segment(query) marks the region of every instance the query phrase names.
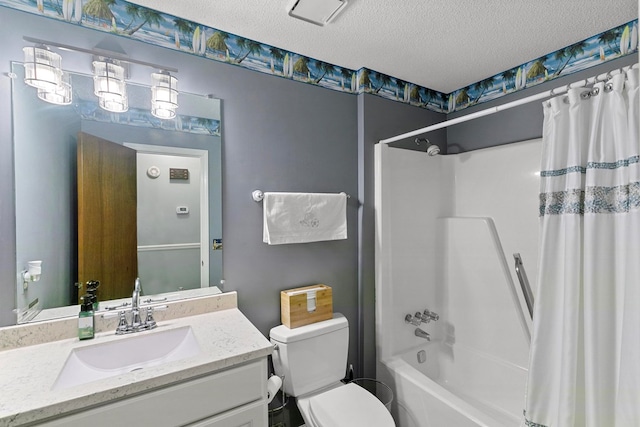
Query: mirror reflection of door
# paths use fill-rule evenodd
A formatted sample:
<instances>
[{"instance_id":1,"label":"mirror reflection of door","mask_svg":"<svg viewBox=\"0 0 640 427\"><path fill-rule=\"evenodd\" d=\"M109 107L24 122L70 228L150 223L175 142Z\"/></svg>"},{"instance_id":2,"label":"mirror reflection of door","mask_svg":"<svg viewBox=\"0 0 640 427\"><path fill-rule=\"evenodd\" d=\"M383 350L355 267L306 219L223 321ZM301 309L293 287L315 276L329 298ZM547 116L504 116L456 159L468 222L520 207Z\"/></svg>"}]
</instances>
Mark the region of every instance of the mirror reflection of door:
<instances>
[{"instance_id":1,"label":"mirror reflection of door","mask_svg":"<svg viewBox=\"0 0 640 427\"><path fill-rule=\"evenodd\" d=\"M118 299L131 296L134 281L138 274L137 255L137 216L136 151L116 143L81 132L78 135L77 160L78 214L78 281L83 284L90 280L98 280L101 284L97 294L100 300ZM82 296L82 289L77 297Z\"/></svg>"}]
</instances>

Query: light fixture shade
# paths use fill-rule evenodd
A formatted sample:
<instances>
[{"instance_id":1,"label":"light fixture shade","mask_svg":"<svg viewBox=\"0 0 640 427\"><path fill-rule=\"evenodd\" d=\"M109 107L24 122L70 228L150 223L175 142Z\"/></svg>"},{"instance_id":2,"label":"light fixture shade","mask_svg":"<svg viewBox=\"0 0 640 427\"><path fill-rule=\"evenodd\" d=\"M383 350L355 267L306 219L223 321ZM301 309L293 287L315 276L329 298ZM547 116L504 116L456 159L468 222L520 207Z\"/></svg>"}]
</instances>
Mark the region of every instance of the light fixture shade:
<instances>
[{"instance_id":1,"label":"light fixture shade","mask_svg":"<svg viewBox=\"0 0 640 427\"><path fill-rule=\"evenodd\" d=\"M171 75L167 72L162 72L160 73L152 73L152 104L151 111L152 115L161 119L170 119L175 117L178 106L178 101L177 78Z\"/></svg>"},{"instance_id":2,"label":"light fixture shade","mask_svg":"<svg viewBox=\"0 0 640 427\"><path fill-rule=\"evenodd\" d=\"M124 67L120 66L117 61L107 60L101 60L97 61L93 61L94 73L94 94L99 97L99 103L100 107L108 111L115 112L124 112L128 110L128 103L126 91L125 74Z\"/></svg>"},{"instance_id":3,"label":"light fixture shade","mask_svg":"<svg viewBox=\"0 0 640 427\"><path fill-rule=\"evenodd\" d=\"M62 73L61 82L59 86L52 90L47 90L39 88L37 90L37 96L42 100L53 104L60 105L67 105L71 104L72 100L72 88L69 73Z\"/></svg>"},{"instance_id":4,"label":"light fixture shade","mask_svg":"<svg viewBox=\"0 0 640 427\"><path fill-rule=\"evenodd\" d=\"M29 85L40 89L49 90L53 90L60 85L62 72L61 67L61 56L58 54L49 50L44 46L29 46L23 48L25 75L24 82Z\"/></svg>"},{"instance_id":5,"label":"light fixture shade","mask_svg":"<svg viewBox=\"0 0 640 427\"><path fill-rule=\"evenodd\" d=\"M128 99L126 95L118 98L114 97L99 97L99 107L107 111L119 113L126 112L128 109Z\"/></svg>"}]
</instances>

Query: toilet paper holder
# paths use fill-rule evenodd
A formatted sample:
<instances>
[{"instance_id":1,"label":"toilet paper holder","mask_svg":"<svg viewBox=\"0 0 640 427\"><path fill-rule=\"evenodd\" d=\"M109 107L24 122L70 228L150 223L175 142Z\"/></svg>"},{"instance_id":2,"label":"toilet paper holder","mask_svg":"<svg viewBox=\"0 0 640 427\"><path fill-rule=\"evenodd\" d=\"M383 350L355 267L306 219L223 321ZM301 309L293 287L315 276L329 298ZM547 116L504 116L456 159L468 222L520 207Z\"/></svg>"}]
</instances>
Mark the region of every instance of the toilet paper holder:
<instances>
[{"instance_id":1,"label":"toilet paper holder","mask_svg":"<svg viewBox=\"0 0 640 427\"><path fill-rule=\"evenodd\" d=\"M282 391L282 400L280 406L274 408L270 408L268 411L269 413L276 412L281 410L287 405L288 401L288 395L284 392L283 388L284 378L284 374L282 377L275 374L272 374L267 381L267 403L270 404L274 399L278 392L278 391Z\"/></svg>"}]
</instances>

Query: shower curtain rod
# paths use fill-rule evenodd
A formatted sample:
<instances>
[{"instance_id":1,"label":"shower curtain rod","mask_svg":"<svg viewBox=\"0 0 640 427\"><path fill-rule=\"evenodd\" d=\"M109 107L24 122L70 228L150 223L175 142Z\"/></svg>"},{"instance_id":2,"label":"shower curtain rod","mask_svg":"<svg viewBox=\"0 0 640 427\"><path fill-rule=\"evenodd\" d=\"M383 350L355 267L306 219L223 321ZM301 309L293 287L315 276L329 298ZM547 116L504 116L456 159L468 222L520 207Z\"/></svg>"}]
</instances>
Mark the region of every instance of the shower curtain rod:
<instances>
[{"instance_id":1,"label":"shower curtain rod","mask_svg":"<svg viewBox=\"0 0 640 427\"><path fill-rule=\"evenodd\" d=\"M489 115L542 99L565 93L571 88L578 88L593 84L599 81L604 81L609 79L614 75L625 72L632 68L638 68L639 64L638 63L613 70L612 71L575 82L534 95L514 101L462 116L454 119L448 120L416 130L378 141L386 144L422 134Z\"/></svg>"}]
</instances>

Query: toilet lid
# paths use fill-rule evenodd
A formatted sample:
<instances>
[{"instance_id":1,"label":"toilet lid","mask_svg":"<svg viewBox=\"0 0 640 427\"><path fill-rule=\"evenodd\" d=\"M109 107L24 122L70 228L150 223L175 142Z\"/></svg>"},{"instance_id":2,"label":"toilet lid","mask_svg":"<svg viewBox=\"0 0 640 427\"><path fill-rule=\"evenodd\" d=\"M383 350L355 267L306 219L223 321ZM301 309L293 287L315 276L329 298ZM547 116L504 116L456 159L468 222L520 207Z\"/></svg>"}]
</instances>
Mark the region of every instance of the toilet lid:
<instances>
[{"instance_id":1,"label":"toilet lid","mask_svg":"<svg viewBox=\"0 0 640 427\"><path fill-rule=\"evenodd\" d=\"M395 426L392 416L383 404L373 394L356 384L350 383L312 397L309 401L310 414L316 424L323 427L391 427Z\"/></svg>"}]
</instances>

